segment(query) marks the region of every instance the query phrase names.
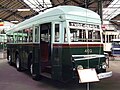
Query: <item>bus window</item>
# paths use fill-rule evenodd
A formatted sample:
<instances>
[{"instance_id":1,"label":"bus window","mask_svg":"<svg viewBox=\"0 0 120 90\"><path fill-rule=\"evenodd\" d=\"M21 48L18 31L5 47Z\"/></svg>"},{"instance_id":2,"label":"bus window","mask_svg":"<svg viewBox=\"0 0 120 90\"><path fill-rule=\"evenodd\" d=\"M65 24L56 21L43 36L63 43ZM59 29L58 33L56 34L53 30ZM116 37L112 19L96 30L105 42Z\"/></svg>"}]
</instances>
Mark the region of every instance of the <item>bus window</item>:
<instances>
[{"instance_id":1,"label":"bus window","mask_svg":"<svg viewBox=\"0 0 120 90\"><path fill-rule=\"evenodd\" d=\"M17 42L22 42L22 31L18 31L17 34Z\"/></svg>"},{"instance_id":2,"label":"bus window","mask_svg":"<svg viewBox=\"0 0 120 90\"><path fill-rule=\"evenodd\" d=\"M88 41L92 41L93 31L94 30L89 30L88 33Z\"/></svg>"},{"instance_id":3,"label":"bus window","mask_svg":"<svg viewBox=\"0 0 120 90\"><path fill-rule=\"evenodd\" d=\"M86 40L86 31L84 30L80 30L79 37L80 37L80 41L81 41L85 42Z\"/></svg>"},{"instance_id":4,"label":"bus window","mask_svg":"<svg viewBox=\"0 0 120 90\"><path fill-rule=\"evenodd\" d=\"M54 38L55 42L59 42L59 24L55 24L55 40Z\"/></svg>"},{"instance_id":5,"label":"bus window","mask_svg":"<svg viewBox=\"0 0 120 90\"><path fill-rule=\"evenodd\" d=\"M26 28L28 29L24 29L23 32L23 42L33 42L33 28Z\"/></svg>"},{"instance_id":6,"label":"bus window","mask_svg":"<svg viewBox=\"0 0 120 90\"><path fill-rule=\"evenodd\" d=\"M105 43L105 35L103 33L103 43Z\"/></svg>"},{"instance_id":7,"label":"bus window","mask_svg":"<svg viewBox=\"0 0 120 90\"><path fill-rule=\"evenodd\" d=\"M92 41L96 42L100 42L101 41L100 32L100 31L89 30L79 29L70 29L70 34L71 32L70 36L71 34L70 38L72 42L80 42L78 41L83 42L87 41L86 40L86 34L87 36L86 32L88 32L88 41L90 42L94 42Z\"/></svg>"},{"instance_id":8,"label":"bus window","mask_svg":"<svg viewBox=\"0 0 120 90\"><path fill-rule=\"evenodd\" d=\"M67 42L68 40L67 34L66 31L66 27L64 30L64 42Z\"/></svg>"},{"instance_id":9,"label":"bus window","mask_svg":"<svg viewBox=\"0 0 120 90\"><path fill-rule=\"evenodd\" d=\"M13 35L7 35L7 42L12 43L13 43Z\"/></svg>"},{"instance_id":10,"label":"bus window","mask_svg":"<svg viewBox=\"0 0 120 90\"><path fill-rule=\"evenodd\" d=\"M41 41L48 42L50 42L50 35L51 31L50 33L51 27L50 25L52 24L48 23L47 23L45 24L40 25L41 35L40 34L41 38Z\"/></svg>"},{"instance_id":11,"label":"bus window","mask_svg":"<svg viewBox=\"0 0 120 90\"><path fill-rule=\"evenodd\" d=\"M91 42L91 41L94 42L92 41L97 42L101 41L100 36L100 31L98 31L88 30L88 41Z\"/></svg>"},{"instance_id":12,"label":"bus window","mask_svg":"<svg viewBox=\"0 0 120 90\"><path fill-rule=\"evenodd\" d=\"M28 34L25 28L23 31L23 42L27 42L28 36Z\"/></svg>"},{"instance_id":13,"label":"bus window","mask_svg":"<svg viewBox=\"0 0 120 90\"><path fill-rule=\"evenodd\" d=\"M107 41L106 39L106 43L109 43L109 35L106 35Z\"/></svg>"},{"instance_id":14,"label":"bus window","mask_svg":"<svg viewBox=\"0 0 120 90\"><path fill-rule=\"evenodd\" d=\"M29 35L29 42L33 42L33 28L29 28L28 37Z\"/></svg>"},{"instance_id":15,"label":"bus window","mask_svg":"<svg viewBox=\"0 0 120 90\"><path fill-rule=\"evenodd\" d=\"M17 41L17 33L15 31L13 34L13 40L15 44Z\"/></svg>"},{"instance_id":16,"label":"bus window","mask_svg":"<svg viewBox=\"0 0 120 90\"><path fill-rule=\"evenodd\" d=\"M39 42L39 26L35 26L35 42Z\"/></svg>"},{"instance_id":17,"label":"bus window","mask_svg":"<svg viewBox=\"0 0 120 90\"><path fill-rule=\"evenodd\" d=\"M72 42L76 42L80 41L85 42L86 40L86 34L85 30L79 29L70 29L70 34L71 32L70 36L71 34L70 38Z\"/></svg>"},{"instance_id":18,"label":"bus window","mask_svg":"<svg viewBox=\"0 0 120 90\"><path fill-rule=\"evenodd\" d=\"M110 44L112 40L113 39L117 37L114 37L114 35L109 35L109 40ZM115 35L115 36L116 36L117 35Z\"/></svg>"}]
</instances>

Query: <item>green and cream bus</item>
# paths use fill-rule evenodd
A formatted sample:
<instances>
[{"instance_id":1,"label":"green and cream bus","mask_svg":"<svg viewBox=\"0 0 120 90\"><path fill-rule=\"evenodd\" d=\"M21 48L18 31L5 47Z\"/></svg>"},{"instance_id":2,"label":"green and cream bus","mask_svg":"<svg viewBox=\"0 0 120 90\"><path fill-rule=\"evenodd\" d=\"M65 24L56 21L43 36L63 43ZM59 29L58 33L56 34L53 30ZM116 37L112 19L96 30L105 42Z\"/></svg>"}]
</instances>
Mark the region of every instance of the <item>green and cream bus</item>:
<instances>
[{"instance_id":1,"label":"green and cream bus","mask_svg":"<svg viewBox=\"0 0 120 90\"><path fill-rule=\"evenodd\" d=\"M7 37L6 34L0 34L0 52L6 50Z\"/></svg>"},{"instance_id":2,"label":"green and cream bus","mask_svg":"<svg viewBox=\"0 0 120 90\"><path fill-rule=\"evenodd\" d=\"M16 67L18 71L25 69L29 70L31 74L31 76L35 79L39 78L43 76L50 78L54 80L66 82L73 80L79 80L78 72L77 71L78 69L95 68L96 71L98 75L99 79L110 77L112 74L112 72L107 72L106 69L106 59L103 50L102 34L101 25L101 21L99 15L92 11L80 7L72 6L58 6L45 11L31 18L20 23L14 27L10 29L7 33L8 38L12 40L7 44L7 58L9 63L12 64L16 64Z\"/></svg>"}]
</instances>

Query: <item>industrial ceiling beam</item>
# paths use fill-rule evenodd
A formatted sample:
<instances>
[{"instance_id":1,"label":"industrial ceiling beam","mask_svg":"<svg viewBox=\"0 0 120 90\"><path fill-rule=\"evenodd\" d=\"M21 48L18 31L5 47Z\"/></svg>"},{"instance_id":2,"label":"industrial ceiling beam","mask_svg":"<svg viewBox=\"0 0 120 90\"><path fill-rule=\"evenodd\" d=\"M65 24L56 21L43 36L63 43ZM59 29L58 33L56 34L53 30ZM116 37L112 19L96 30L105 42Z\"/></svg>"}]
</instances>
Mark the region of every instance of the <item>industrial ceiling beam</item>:
<instances>
[{"instance_id":1,"label":"industrial ceiling beam","mask_svg":"<svg viewBox=\"0 0 120 90\"><path fill-rule=\"evenodd\" d=\"M7 10L8 13L12 13L9 15L9 17L14 14L16 17L23 19L26 19L18 14L15 13L18 11L13 12L13 11L8 9L8 11L7 8L1 5L0 6L0 7ZM6 20L8 17L8 16L2 19Z\"/></svg>"}]
</instances>

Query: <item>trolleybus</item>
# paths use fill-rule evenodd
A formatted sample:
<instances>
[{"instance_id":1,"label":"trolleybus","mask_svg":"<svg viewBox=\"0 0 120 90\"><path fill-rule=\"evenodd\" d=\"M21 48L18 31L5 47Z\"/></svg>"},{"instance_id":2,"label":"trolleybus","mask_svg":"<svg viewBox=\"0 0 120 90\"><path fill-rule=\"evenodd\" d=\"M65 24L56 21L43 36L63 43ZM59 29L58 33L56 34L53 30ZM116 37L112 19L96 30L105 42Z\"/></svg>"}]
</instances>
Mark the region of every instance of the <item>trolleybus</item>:
<instances>
[{"instance_id":1,"label":"trolleybus","mask_svg":"<svg viewBox=\"0 0 120 90\"><path fill-rule=\"evenodd\" d=\"M0 51L2 51L6 50L7 37L6 34L0 34Z\"/></svg>"},{"instance_id":2,"label":"trolleybus","mask_svg":"<svg viewBox=\"0 0 120 90\"><path fill-rule=\"evenodd\" d=\"M113 57L120 57L120 39L113 39L112 41L112 45L111 52Z\"/></svg>"},{"instance_id":3,"label":"trolleybus","mask_svg":"<svg viewBox=\"0 0 120 90\"><path fill-rule=\"evenodd\" d=\"M111 55L112 41L113 39L117 39L120 38L120 32L119 31L115 31L111 30L113 31L104 30L103 33L103 38L104 48L104 52L109 54L110 55Z\"/></svg>"},{"instance_id":4,"label":"trolleybus","mask_svg":"<svg viewBox=\"0 0 120 90\"><path fill-rule=\"evenodd\" d=\"M102 34L101 25L101 21L99 15L94 12L90 10L79 7L73 6L58 6L45 11L36 16L33 17L20 23L7 32L7 37L12 40L7 44L7 58L10 64L15 63L18 71L25 69L29 70L33 78L36 79L41 76L44 76L50 78L54 80L66 82L73 80L79 80L78 72L77 71L78 69L95 68L98 75L99 79L110 77L112 74L112 72L107 72L106 69L106 59L103 50Z\"/></svg>"}]
</instances>

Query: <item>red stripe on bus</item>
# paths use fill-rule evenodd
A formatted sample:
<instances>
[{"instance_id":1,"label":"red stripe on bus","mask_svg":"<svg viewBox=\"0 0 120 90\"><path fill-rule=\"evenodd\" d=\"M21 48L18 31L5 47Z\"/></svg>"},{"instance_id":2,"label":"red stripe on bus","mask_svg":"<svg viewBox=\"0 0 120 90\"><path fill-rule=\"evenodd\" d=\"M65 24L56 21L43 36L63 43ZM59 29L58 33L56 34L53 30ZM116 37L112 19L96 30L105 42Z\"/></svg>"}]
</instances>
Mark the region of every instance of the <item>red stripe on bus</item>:
<instances>
[{"instance_id":1,"label":"red stripe on bus","mask_svg":"<svg viewBox=\"0 0 120 90\"><path fill-rule=\"evenodd\" d=\"M103 44L53 44L53 47L60 47L58 46L67 47L103 47Z\"/></svg>"}]
</instances>

